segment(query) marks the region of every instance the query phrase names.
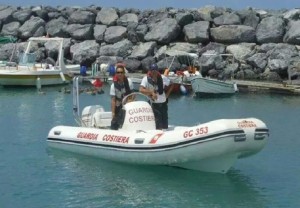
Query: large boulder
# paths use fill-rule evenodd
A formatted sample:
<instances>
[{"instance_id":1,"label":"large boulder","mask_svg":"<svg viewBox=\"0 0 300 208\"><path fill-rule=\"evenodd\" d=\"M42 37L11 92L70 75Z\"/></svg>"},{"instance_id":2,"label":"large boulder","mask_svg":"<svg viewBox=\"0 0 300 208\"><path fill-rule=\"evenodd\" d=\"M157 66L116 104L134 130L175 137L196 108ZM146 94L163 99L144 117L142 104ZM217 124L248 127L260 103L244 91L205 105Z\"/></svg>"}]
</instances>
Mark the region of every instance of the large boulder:
<instances>
[{"instance_id":1,"label":"large boulder","mask_svg":"<svg viewBox=\"0 0 300 208\"><path fill-rule=\"evenodd\" d=\"M93 12L81 10L77 10L70 15L69 20L69 24L93 24L95 23L95 19L96 15Z\"/></svg>"},{"instance_id":2,"label":"large boulder","mask_svg":"<svg viewBox=\"0 0 300 208\"><path fill-rule=\"evenodd\" d=\"M287 71L289 65L288 61L280 59L272 59L268 61L268 67L270 70L271 71L279 72L281 71L285 71L286 73L286 69Z\"/></svg>"},{"instance_id":3,"label":"large boulder","mask_svg":"<svg viewBox=\"0 0 300 208\"><path fill-rule=\"evenodd\" d=\"M262 20L257 27L256 34L257 42L262 43L268 43L272 42L277 43L282 42L283 36L285 31L284 28L285 25L283 19L278 17L270 16L272 17L267 17L263 19Z\"/></svg>"},{"instance_id":4,"label":"large boulder","mask_svg":"<svg viewBox=\"0 0 300 208\"><path fill-rule=\"evenodd\" d=\"M267 63L267 55L264 53L257 53L253 55L246 60L248 64L256 68L263 69L266 67Z\"/></svg>"},{"instance_id":5,"label":"large boulder","mask_svg":"<svg viewBox=\"0 0 300 208\"><path fill-rule=\"evenodd\" d=\"M219 54L224 54L226 49L226 46L224 44L213 42L211 42L199 50L199 54L202 55L203 53L207 53L210 52L208 53Z\"/></svg>"},{"instance_id":6,"label":"large boulder","mask_svg":"<svg viewBox=\"0 0 300 208\"><path fill-rule=\"evenodd\" d=\"M13 14L12 16L14 20L20 22L22 25L25 21L29 20L33 13L32 10L28 9L23 9L25 10L21 10L14 13Z\"/></svg>"},{"instance_id":7,"label":"large boulder","mask_svg":"<svg viewBox=\"0 0 300 208\"><path fill-rule=\"evenodd\" d=\"M97 63L101 63L100 64L102 63L114 65L117 63L119 63L123 62L123 58L118 56L99 56L97 59Z\"/></svg>"},{"instance_id":8,"label":"large boulder","mask_svg":"<svg viewBox=\"0 0 300 208\"><path fill-rule=\"evenodd\" d=\"M274 48L273 48L267 52L267 56L271 59L276 59L289 60L293 58L293 57L297 57L299 54L299 53L296 47L293 45L281 43L277 44L276 44Z\"/></svg>"},{"instance_id":9,"label":"large boulder","mask_svg":"<svg viewBox=\"0 0 300 208\"><path fill-rule=\"evenodd\" d=\"M152 10L143 17L143 20L142 20L138 22L145 23L146 23L150 29L150 30L160 22L166 19L171 18L171 17L168 11L165 11L168 9L160 9L158 10ZM176 22L177 24L177 21Z\"/></svg>"},{"instance_id":10,"label":"large boulder","mask_svg":"<svg viewBox=\"0 0 300 208\"><path fill-rule=\"evenodd\" d=\"M255 53L254 48L255 48L255 44L253 43L243 43L239 44L235 44L227 46L226 51L228 53L233 54L234 58L240 61L244 60L248 58L254 54Z\"/></svg>"},{"instance_id":11,"label":"large boulder","mask_svg":"<svg viewBox=\"0 0 300 208\"><path fill-rule=\"evenodd\" d=\"M127 59L122 62L125 64L126 69L130 72L136 72L140 71L141 62L139 60L135 59Z\"/></svg>"},{"instance_id":12,"label":"large boulder","mask_svg":"<svg viewBox=\"0 0 300 208\"><path fill-rule=\"evenodd\" d=\"M105 45L101 46L100 49L100 56L114 56L127 57L131 52L133 45L129 40L125 39L123 40L113 44Z\"/></svg>"},{"instance_id":13,"label":"large boulder","mask_svg":"<svg viewBox=\"0 0 300 208\"><path fill-rule=\"evenodd\" d=\"M211 28L210 31L212 39L217 42L224 43L233 43L250 42L255 42L256 40L256 36L255 31L252 27L248 26L240 25L224 25L215 28Z\"/></svg>"},{"instance_id":14,"label":"large boulder","mask_svg":"<svg viewBox=\"0 0 300 208\"><path fill-rule=\"evenodd\" d=\"M291 21L288 26L287 29L287 31L284 37L284 42L292 44L300 44L300 20L296 21Z\"/></svg>"},{"instance_id":15,"label":"large boulder","mask_svg":"<svg viewBox=\"0 0 300 208\"><path fill-rule=\"evenodd\" d=\"M300 9L298 8L294 9L292 9L283 13L283 17L284 19L293 20L299 20L300 14Z\"/></svg>"},{"instance_id":16,"label":"large boulder","mask_svg":"<svg viewBox=\"0 0 300 208\"><path fill-rule=\"evenodd\" d=\"M172 42L174 43L170 43L168 48L170 49L168 50L179 51L183 51L189 53L197 53L198 51L198 46L199 45L190 43L182 42Z\"/></svg>"},{"instance_id":17,"label":"large boulder","mask_svg":"<svg viewBox=\"0 0 300 208\"><path fill-rule=\"evenodd\" d=\"M138 16L136 14L130 13L129 13L122 15L117 21L117 25L123 26L126 27L131 23L138 23Z\"/></svg>"},{"instance_id":18,"label":"large boulder","mask_svg":"<svg viewBox=\"0 0 300 208\"><path fill-rule=\"evenodd\" d=\"M21 24L18 22L13 22L3 25L1 33L1 35L13 36L17 37L18 35L18 29L20 28Z\"/></svg>"},{"instance_id":19,"label":"large boulder","mask_svg":"<svg viewBox=\"0 0 300 208\"><path fill-rule=\"evenodd\" d=\"M60 42L56 41L49 41L44 44L44 45L46 52L47 56L50 57L54 58L57 57L58 53L58 49L59 49ZM70 56L69 55L71 44L71 39L69 38L65 38L63 41L63 49L64 57Z\"/></svg>"},{"instance_id":20,"label":"large boulder","mask_svg":"<svg viewBox=\"0 0 300 208\"><path fill-rule=\"evenodd\" d=\"M105 32L104 38L105 42L110 43L115 43L121 40L126 37L127 28L126 28L122 26L110 26L112 27L108 27Z\"/></svg>"},{"instance_id":21,"label":"large boulder","mask_svg":"<svg viewBox=\"0 0 300 208\"><path fill-rule=\"evenodd\" d=\"M144 38L148 31L148 26L145 24L141 24L137 26L136 29L136 33L139 40L140 41L145 41L145 40Z\"/></svg>"},{"instance_id":22,"label":"large boulder","mask_svg":"<svg viewBox=\"0 0 300 208\"><path fill-rule=\"evenodd\" d=\"M11 59L12 57L12 61L17 61L17 57L13 54L14 48L15 48L18 46L14 44L16 43L8 43L3 45L0 48L0 60L7 61Z\"/></svg>"},{"instance_id":23,"label":"large boulder","mask_svg":"<svg viewBox=\"0 0 300 208\"><path fill-rule=\"evenodd\" d=\"M241 20L239 16L237 14L233 13L226 13L228 12L224 13L224 14L217 17L213 20L215 25L219 26L222 25L239 25L241 24Z\"/></svg>"},{"instance_id":24,"label":"large boulder","mask_svg":"<svg viewBox=\"0 0 300 208\"><path fill-rule=\"evenodd\" d=\"M277 82L281 82L282 80L282 79L277 72L271 71L267 69L268 70L266 70L260 75L260 79L266 81Z\"/></svg>"},{"instance_id":25,"label":"large boulder","mask_svg":"<svg viewBox=\"0 0 300 208\"><path fill-rule=\"evenodd\" d=\"M97 42L103 42L104 40L104 36L107 26L105 25L95 25L94 28L94 37Z\"/></svg>"},{"instance_id":26,"label":"large boulder","mask_svg":"<svg viewBox=\"0 0 300 208\"><path fill-rule=\"evenodd\" d=\"M68 34L65 29L67 26L68 21L65 18L61 17L57 18L59 19L54 19L47 22L46 27L46 32L52 37L68 37Z\"/></svg>"},{"instance_id":27,"label":"large boulder","mask_svg":"<svg viewBox=\"0 0 300 208\"><path fill-rule=\"evenodd\" d=\"M65 31L66 32L74 39L79 40L89 40L93 39L93 25L91 24L82 25L80 24L71 24L66 26Z\"/></svg>"},{"instance_id":28,"label":"large boulder","mask_svg":"<svg viewBox=\"0 0 300 208\"><path fill-rule=\"evenodd\" d=\"M176 13L175 18L180 26L184 26L192 23L194 19L193 15L191 13L187 12L178 12L180 13Z\"/></svg>"},{"instance_id":29,"label":"large boulder","mask_svg":"<svg viewBox=\"0 0 300 208\"><path fill-rule=\"evenodd\" d=\"M194 23L186 25L183 29L183 34L184 32L185 36L186 41L192 43L205 42L209 41L209 22L205 21L199 21Z\"/></svg>"},{"instance_id":30,"label":"large boulder","mask_svg":"<svg viewBox=\"0 0 300 208\"><path fill-rule=\"evenodd\" d=\"M156 41L161 44L167 44L176 39L178 36L180 32L180 27L175 19L167 18L165 19L164 19L152 27L150 31L144 37L146 41Z\"/></svg>"},{"instance_id":31,"label":"large boulder","mask_svg":"<svg viewBox=\"0 0 300 208\"><path fill-rule=\"evenodd\" d=\"M50 7L48 11L48 7L43 8L40 6L35 6L37 7L33 7L31 10L33 13L33 15L39 17L45 21L48 21L49 19L48 13L52 10Z\"/></svg>"},{"instance_id":32,"label":"large boulder","mask_svg":"<svg viewBox=\"0 0 300 208\"><path fill-rule=\"evenodd\" d=\"M45 25L45 21L42 19L38 17L32 17L22 25L19 29L19 35L21 39L27 39L31 37L35 37L44 35L45 31L44 27Z\"/></svg>"},{"instance_id":33,"label":"large boulder","mask_svg":"<svg viewBox=\"0 0 300 208\"><path fill-rule=\"evenodd\" d=\"M109 26L115 25L118 18L118 15L115 9L113 8L103 8L97 13L96 22L98 24L103 24Z\"/></svg>"},{"instance_id":34,"label":"large boulder","mask_svg":"<svg viewBox=\"0 0 300 208\"><path fill-rule=\"evenodd\" d=\"M87 40L80 43L77 43L71 46L70 51L72 55L73 59L73 60L75 63L79 63L86 62L88 65L94 62L99 55L99 44L94 40Z\"/></svg>"},{"instance_id":35,"label":"large boulder","mask_svg":"<svg viewBox=\"0 0 300 208\"><path fill-rule=\"evenodd\" d=\"M201 68L201 72L203 76L208 76L210 70L223 70L225 67L225 63L221 55L214 55L203 53L199 60Z\"/></svg>"},{"instance_id":36,"label":"large boulder","mask_svg":"<svg viewBox=\"0 0 300 208\"><path fill-rule=\"evenodd\" d=\"M152 64L156 63L156 61L154 57L150 56L145 58L141 61L141 68L143 72L145 72L149 70L151 65Z\"/></svg>"},{"instance_id":37,"label":"large boulder","mask_svg":"<svg viewBox=\"0 0 300 208\"><path fill-rule=\"evenodd\" d=\"M181 64L177 58L178 57L169 56L164 58L158 62L157 63L157 64L160 70L161 69L165 69L167 68L171 70L169 71L175 71L181 68Z\"/></svg>"},{"instance_id":38,"label":"large boulder","mask_svg":"<svg viewBox=\"0 0 300 208\"><path fill-rule=\"evenodd\" d=\"M0 22L5 23L3 24L8 23L13 20L13 17L12 16L15 11L16 13L16 8L12 7L8 7L4 6L1 10L0 8Z\"/></svg>"},{"instance_id":39,"label":"large boulder","mask_svg":"<svg viewBox=\"0 0 300 208\"><path fill-rule=\"evenodd\" d=\"M134 47L132 52L130 56L130 58L132 58L139 59L139 60L143 59L148 56L153 56L154 54L154 50L157 45L156 42L152 42L154 41L150 42L142 43Z\"/></svg>"},{"instance_id":40,"label":"large boulder","mask_svg":"<svg viewBox=\"0 0 300 208\"><path fill-rule=\"evenodd\" d=\"M260 19L258 15L255 10L249 9L245 9L243 10L237 11L237 13L240 17L243 25L250 26L255 29L256 29L257 26L260 20Z\"/></svg>"}]
</instances>

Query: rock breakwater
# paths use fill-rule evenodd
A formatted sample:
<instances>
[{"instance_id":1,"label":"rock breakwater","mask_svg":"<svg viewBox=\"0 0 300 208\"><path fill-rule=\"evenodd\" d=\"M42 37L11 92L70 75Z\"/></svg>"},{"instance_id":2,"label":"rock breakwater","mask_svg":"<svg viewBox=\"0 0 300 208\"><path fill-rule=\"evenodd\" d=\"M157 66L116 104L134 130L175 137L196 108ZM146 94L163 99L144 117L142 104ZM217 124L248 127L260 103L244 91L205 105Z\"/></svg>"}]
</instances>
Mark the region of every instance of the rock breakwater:
<instances>
[{"instance_id":1,"label":"rock breakwater","mask_svg":"<svg viewBox=\"0 0 300 208\"><path fill-rule=\"evenodd\" d=\"M184 61L179 56L173 59L172 54L182 51L199 55L192 61L200 68L204 76L211 70L215 70L219 74L226 76L233 76L238 79L280 81L287 79L289 74L296 73L300 68L300 55L299 51L300 37L300 9L270 11L250 8L237 11L228 8L209 6L191 9L183 9L165 8L157 10L122 9L114 8L103 8L96 6L84 7L52 7L48 6L22 7L0 6L0 30L2 36L15 36L19 41L16 46L18 50L24 49L27 39L34 36L43 36L47 34L52 37L65 37L65 56L70 63L83 63L90 65L96 61L113 64L117 62L125 63L129 71L136 72L147 69L151 63L157 62L160 68L170 67L174 69L180 68ZM37 59L43 60L49 57L55 59L56 54L49 45L41 46L37 45L35 51ZM14 43L0 45L0 60L10 60Z\"/></svg>"}]
</instances>

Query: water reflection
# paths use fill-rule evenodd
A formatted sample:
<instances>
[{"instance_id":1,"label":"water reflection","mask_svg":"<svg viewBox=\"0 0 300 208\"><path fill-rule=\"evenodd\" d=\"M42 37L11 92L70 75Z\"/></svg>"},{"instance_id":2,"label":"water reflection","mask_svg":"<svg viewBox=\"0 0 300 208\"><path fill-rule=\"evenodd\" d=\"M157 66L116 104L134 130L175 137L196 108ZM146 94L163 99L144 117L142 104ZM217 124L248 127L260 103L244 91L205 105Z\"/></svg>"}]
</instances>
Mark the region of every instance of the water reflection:
<instances>
[{"instance_id":1,"label":"water reflection","mask_svg":"<svg viewBox=\"0 0 300 208\"><path fill-rule=\"evenodd\" d=\"M62 123L62 119L65 115L64 110L65 112L65 108L66 102L65 104L66 98L65 100L66 96L63 94L58 93L57 96L54 97L53 101L49 101L53 103L51 106L52 108L51 113L52 111L52 116L55 118L56 122L58 125Z\"/></svg>"},{"instance_id":2,"label":"water reflection","mask_svg":"<svg viewBox=\"0 0 300 208\"><path fill-rule=\"evenodd\" d=\"M100 207L104 206L115 207L133 206L140 207L211 207L266 207L268 202L263 193L263 190L248 177L237 170L232 170L226 175L199 172L170 167L160 166L137 166L115 163L70 153L62 152L58 150L49 149L48 153L51 159L53 165L60 169L59 175L54 178L61 177L61 189L65 189L64 198L73 198L84 207L90 206L90 203L97 203ZM71 203L71 201L66 201L63 203ZM68 184L68 188L62 188Z\"/></svg>"}]
</instances>

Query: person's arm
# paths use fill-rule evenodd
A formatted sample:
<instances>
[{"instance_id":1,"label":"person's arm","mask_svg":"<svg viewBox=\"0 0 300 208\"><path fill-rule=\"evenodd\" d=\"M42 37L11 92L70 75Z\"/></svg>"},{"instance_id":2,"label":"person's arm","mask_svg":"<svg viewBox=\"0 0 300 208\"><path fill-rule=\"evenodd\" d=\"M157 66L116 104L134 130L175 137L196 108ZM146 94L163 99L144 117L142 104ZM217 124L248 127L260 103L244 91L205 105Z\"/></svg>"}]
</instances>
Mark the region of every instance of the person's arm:
<instances>
[{"instance_id":1,"label":"person's arm","mask_svg":"<svg viewBox=\"0 0 300 208\"><path fill-rule=\"evenodd\" d=\"M151 97L152 96L156 93L154 91L147 88L141 85L139 89L140 92L146 95Z\"/></svg>"},{"instance_id":2,"label":"person's arm","mask_svg":"<svg viewBox=\"0 0 300 208\"><path fill-rule=\"evenodd\" d=\"M164 89L166 97L167 98L168 98L173 89L174 85L173 84L168 77L164 76L162 76L163 80Z\"/></svg>"},{"instance_id":3,"label":"person's arm","mask_svg":"<svg viewBox=\"0 0 300 208\"><path fill-rule=\"evenodd\" d=\"M115 96L112 96L111 99L111 106L112 118L116 117L115 116L115 112L116 102Z\"/></svg>"},{"instance_id":4,"label":"person's arm","mask_svg":"<svg viewBox=\"0 0 300 208\"><path fill-rule=\"evenodd\" d=\"M115 92L114 83L112 83L110 88L111 102L111 106L112 118L114 118L115 114L116 101L115 96Z\"/></svg>"},{"instance_id":5,"label":"person's arm","mask_svg":"<svg viewBox=\"0 0 300 208\"><path fill-rule=\"evenodd\" d=\"M144 77L142 80L139 90L139 92L143 93L143 94L148 96L152 98L153 99L157 99L157 95L156 94L153 90L146 88L147 84L147 77Z\"/></svg>"},{"instance_id":6,"label":"person's arm","mask_svg":"<svg viewBox=\"0 0 300 208\"><path fill-rule=\"evenodd\" d=\"M140 92L148 96L153 100L156 100L157 98L157 94L152 90L148 89L145 87L141 85L139 89Z\"/></svg>"},{"instance_id":7,"label":"person's arm","mask_svg":"<svg viewBox=\"0 0 300 208\"><path fill-rule=\"evenodd\" d=\"M166 98L168 98L172 91L174 87L174 84L173 83L169 83L171 84L167 86L166 93Z\"/></svg>"}]
</instances>

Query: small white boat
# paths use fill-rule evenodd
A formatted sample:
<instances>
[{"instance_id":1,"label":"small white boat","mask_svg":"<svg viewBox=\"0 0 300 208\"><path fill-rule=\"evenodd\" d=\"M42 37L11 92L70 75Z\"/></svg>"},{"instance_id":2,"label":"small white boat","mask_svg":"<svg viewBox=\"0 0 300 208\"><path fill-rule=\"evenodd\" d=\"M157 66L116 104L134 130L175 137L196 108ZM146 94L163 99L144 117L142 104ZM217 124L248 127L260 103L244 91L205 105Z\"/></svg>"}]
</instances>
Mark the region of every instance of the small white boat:
<instances>
[{"instance_id":1,"label":"small white boat","mask_svg":"<svg viewBox=\"0 0 300 208\"><path fill-rule=\"evenodd\" d=\"M18 63L14 63L2 62L0 65L0 85L7 86L36 86L39 88L45 85L56 85L61 84L68 83L72 80L72 76L71 71L75 71L80 69L80 65L65 65L64 60L63 41L65 40L62 38L34 37L30 38L25 52L21 55ZM35 58L35 54L30 52L33 42L38 42L38 43L51 41L54 45L54 42L58 42L58 60L56 61L56 65L51 66L51 65L44 63L36 63Z\"/></svg>"},{"instance_id":2,"label":"small white boat","mask_svg":"<svg viewBox=\"0 0 300 208\"><path fill-rule=\"evenodd\" d=\"M106 112L101 105L88 106L84 108L81 115L79 107L78 76L73 80L73 108L75 117L79 126L57 126L51 129L48 135L47 141L49 146L67 151L93 156L113 161L135 164L148 165L166 165L201 171L225 173L230 169L239 158L247 157L256 153L263 149L267 142L269 135L269 131L267 127L261 120L254 118L230 119L221 119L208 122L193 126L174 126L164 130L156 130L153 111L149 103L145 101L134 101L125 104L123 109L125 113L123 125L119 130L113 130L109 129L111 118L111 112ZM139 94L135 92L135 97Z\"/></svg>"},{"instance_id":3,"label":"small white boat","mask_svg":"<svg viewBox=\"0 0 300 208\"><path fill-rule=\"evenodd\" d=\"M210 96L215 95L220 96L227 95L231 95L235 94L238 90L236 83L234 83L230 81L223 81L215 79L205 78L201 76L193 76L195 77L190 77L190 81L192 86L192 88L195 94L201 96Z\"/></svg>"}]
</instances>

